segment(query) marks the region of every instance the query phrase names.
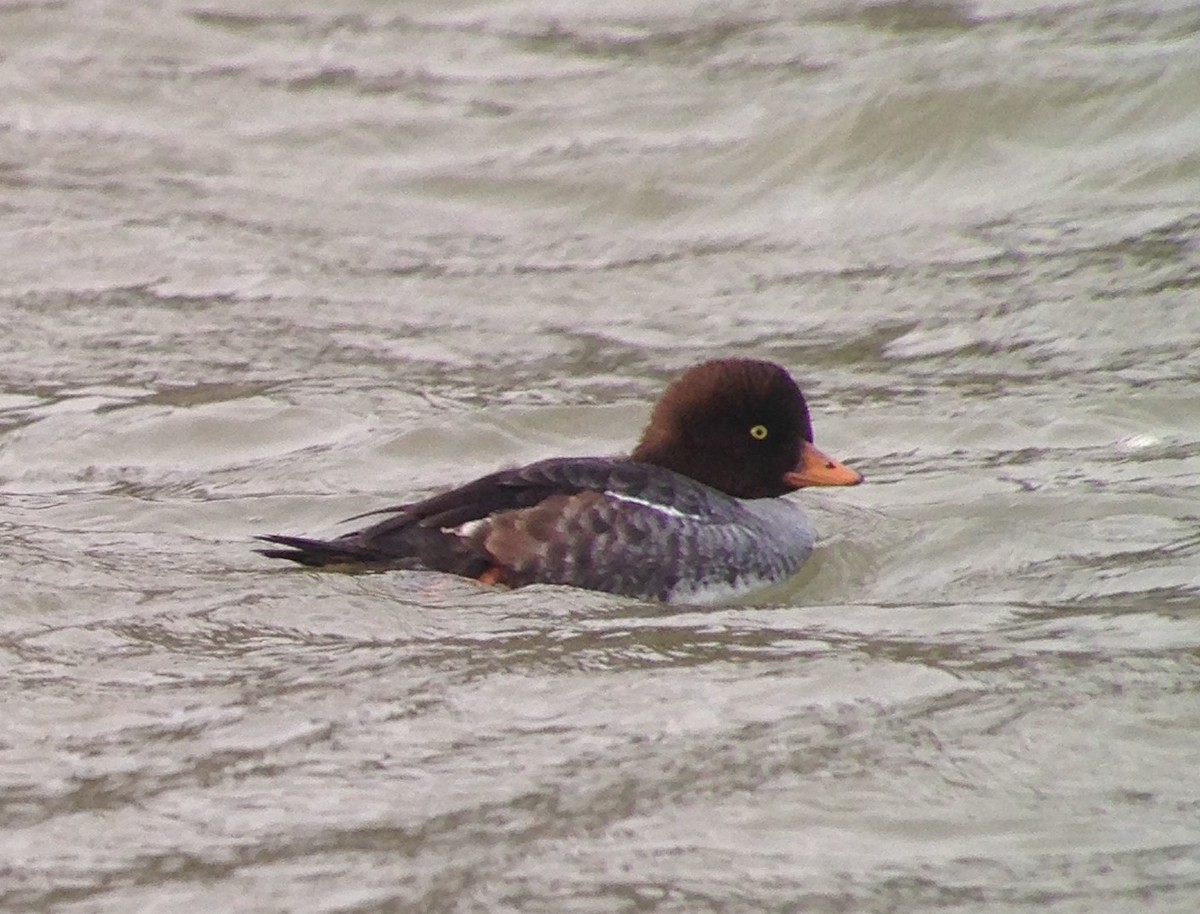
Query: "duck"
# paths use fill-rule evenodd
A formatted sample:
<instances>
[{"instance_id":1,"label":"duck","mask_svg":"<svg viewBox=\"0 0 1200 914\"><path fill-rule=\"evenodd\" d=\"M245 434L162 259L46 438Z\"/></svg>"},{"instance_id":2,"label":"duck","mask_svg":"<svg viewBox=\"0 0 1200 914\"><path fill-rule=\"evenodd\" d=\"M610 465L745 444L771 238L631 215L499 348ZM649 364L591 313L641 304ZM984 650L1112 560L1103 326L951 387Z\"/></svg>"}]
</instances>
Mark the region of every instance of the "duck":
<instances>
[{"instance_id":1,"label":"duck","mask_svg":"<svg viewBox=\"0 0 1200 914\"><path fill-rule=\"evenodd\" d=\"M514 589L532 584L563 585L667 604L714 604L747 595L793 577L815 549L815 533L803 509L786 495L806 487L857 485L864 476L816 448L808 403L789 370L771 361L725 357L694 366L669 385L653 409L638 443L627 456L556 457L500 470L426 498L357 515L347 521L379 516L383 519L331 539L272 534L255 537L273 547L257 549L262 555L314 568L357 571L416 570L442 572Z\"/></svg>"}]
</instances>

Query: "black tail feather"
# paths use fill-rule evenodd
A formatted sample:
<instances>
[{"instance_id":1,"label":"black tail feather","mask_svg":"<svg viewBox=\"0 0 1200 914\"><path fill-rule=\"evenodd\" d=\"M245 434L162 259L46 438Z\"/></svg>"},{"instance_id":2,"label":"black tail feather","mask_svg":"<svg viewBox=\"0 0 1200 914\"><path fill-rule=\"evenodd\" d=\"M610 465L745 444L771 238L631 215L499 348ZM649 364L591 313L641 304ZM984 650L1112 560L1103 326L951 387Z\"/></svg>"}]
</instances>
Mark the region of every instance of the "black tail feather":
<instances>
[{"instance_id":1,"label":"black tail feather","mask_svg":"<svg viewBox=\"0 0 1200 914\"><path fill-rule=\"evenodd\" d=\"M323 567L333 565L357 565L378 563L382 557L376 551L346 542L321 540L302 537L279 535L257 535L255 539L287 547L286 549L260 549L256 551L269 558L287 559L309 567Z\"/></svg>"}]
</instances>

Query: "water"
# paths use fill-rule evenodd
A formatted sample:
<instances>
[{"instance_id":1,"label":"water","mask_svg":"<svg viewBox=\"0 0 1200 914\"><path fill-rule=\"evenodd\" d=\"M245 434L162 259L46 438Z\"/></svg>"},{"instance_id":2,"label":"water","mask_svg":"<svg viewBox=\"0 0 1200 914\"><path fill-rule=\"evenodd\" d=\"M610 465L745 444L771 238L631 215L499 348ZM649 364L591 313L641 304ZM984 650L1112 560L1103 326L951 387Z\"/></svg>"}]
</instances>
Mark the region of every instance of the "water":
<instances>
[{"instance_id":1,"label":"water","mask_svg":"<svg viewBox=\"0 0 1200 914\"><path fill-rule=\"evenodd\" d=\"M1200 291L1200 10L1190 3L856 3L596 4L296 2L30 2L0 6L0 521L5 598L0 616L0 907L15 911L748 911L1193 912L1200 903L1200 589ZM820 446L868 474L867 486L802 496L821 534L821 549L798 579L746 605L696 611L549 587L506 593L423 574L321 575L274 566L249 551L254 532L335 533L337 519L522 460L627 449L665 381L696 360L733 352L785 362L809 391Z\"/></svg>"}]
</instances>

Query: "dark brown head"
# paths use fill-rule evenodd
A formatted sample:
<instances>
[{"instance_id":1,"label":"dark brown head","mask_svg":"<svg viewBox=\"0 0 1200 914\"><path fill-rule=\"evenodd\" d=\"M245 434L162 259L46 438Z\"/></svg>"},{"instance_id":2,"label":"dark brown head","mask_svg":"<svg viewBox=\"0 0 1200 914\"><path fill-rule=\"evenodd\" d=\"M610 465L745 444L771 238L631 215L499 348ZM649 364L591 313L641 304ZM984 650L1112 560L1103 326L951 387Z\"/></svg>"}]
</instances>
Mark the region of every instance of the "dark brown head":
<instances>
[{"instance_id":1,"label":"dark brown head","mask_svg":"<svg viewBox=\"0 0 1200 914\"><path fill-rule=\"evenodd\" d=\"M697 365L668 387L655 408L632 459L669 468L739 498L774 497L807 485L852 485L861 481L861 475L824 455L813 446L812 428L806 400L787 370L773 363L742 359L723 359Z\"/></svg>"}]
</instances>

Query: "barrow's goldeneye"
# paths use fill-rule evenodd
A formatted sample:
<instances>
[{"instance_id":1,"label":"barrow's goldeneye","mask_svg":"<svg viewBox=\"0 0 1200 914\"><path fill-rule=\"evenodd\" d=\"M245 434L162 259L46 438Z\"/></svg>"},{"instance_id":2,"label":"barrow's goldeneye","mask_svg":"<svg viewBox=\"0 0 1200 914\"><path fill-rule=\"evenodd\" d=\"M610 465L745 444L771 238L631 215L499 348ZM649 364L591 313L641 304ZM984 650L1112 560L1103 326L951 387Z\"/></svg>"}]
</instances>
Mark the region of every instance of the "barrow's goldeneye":
<instances>
[{"instance_id":1,"label":"barrow's goldeneye","mask_svg":"<svg viewBox=\"0 0 1200 914\"><path fill-rule=\"evenodd\" d=\"M805 486L858 484L863 476L815 449L806 398L788 372L776 363L743 359L721 359L695 366L670 385L654 409L640 441L629 457L555 458L497 472L423 500L367 513L389 515L385 520L329 540L269 534L258 538L285 548L260 550L264 556L289 559L307 566L365 570L420 569L447 572L494 584L517 587L533 583L559 584L666 602L708 603L735 597L794 576L813 548L814 533L799 505L778 497Z\"/></svg>"}]
</instances>

